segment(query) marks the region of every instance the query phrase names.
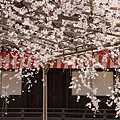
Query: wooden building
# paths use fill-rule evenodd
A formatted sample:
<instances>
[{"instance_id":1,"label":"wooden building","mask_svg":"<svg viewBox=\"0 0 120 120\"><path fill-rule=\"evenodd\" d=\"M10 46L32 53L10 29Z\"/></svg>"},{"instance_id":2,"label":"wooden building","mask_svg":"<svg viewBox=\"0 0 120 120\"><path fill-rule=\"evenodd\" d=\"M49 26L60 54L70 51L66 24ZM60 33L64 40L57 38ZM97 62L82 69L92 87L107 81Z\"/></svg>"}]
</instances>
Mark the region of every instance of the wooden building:
<instances>
[{"instance_id":1,"label":"wooden building","mask_svg":"<svg viewBox=\"0 0 120 120\"><path fill-rule=\"evenodd\" d=\"M110 109L106 104L106 94L109 94L108 86L113 88L115 76L119 74L119 70L116 72L115 70L119 68L120 64L120 7L119 9L120 0L1 0L0 3L0 70L0 93L1 97L0 100L0 120L34 120L43 119L47 120L47 117L44 119L43 112L43 97L44 99L43 90L44 86L43 81L43 73L42 68L46 66L49 62L50 68L47 75L48 81L48 97L48 119L53 120L91 120L95 119L102 120L110 120L115 118L115 104ZM100 105L100 111L96 113L96 114L85 106L90 100L86 96L87 89L81 86L83 88L80 93L76 93L76 89L69 89L70 83L73 77L77 77L78 72L81 68L85 69L89 61L90 67L94 62L98 63L97 71L99 72L101 78L97 81L91 81L90 84L98 87L98 92L97 97L101 100ZM71 62L72 58L73 65L63 63L66 59ZM104 65L104 70L99 69L99 65ZM80 94L80 101L76 102L78 94ZM106 82L102 76L107 76ZM78 65L82 58L80 66ZM97 118L94 118L95 114Z\"/></svg>"},{"instance_id":2,"label":"wooden building","mask_svg":"<svg viewBox=\"0 0 120 120\"><path fill-rule=\"evenodd\" d=\"M73 73L74 72L78 73L79 70L73 69L64 69L50 68L48 74L48 115L49 119L78 119L82 120L84 118L88 119L93 119L94 117L94 113L84 105L91 101L85 96L87 95L81 95L81 99L77 102L76 103L77 98L77 95L71 95L73 94L72 89L69 89L70 84ZM23 69L22 72L23 75L27 75L29 73L33 73L27 76L29 77L22 77L22 82L21 95L9 95L9 104L6 103L6 99L5 98L1 98L0 100L1 114L2 115L1 120L5 117L5 119L8 118L9 120L11 116L12 118L10 119L16 119L15 117L19 117L17 119L23 119L27 120L31 118L29 117L33 117L34 120L41 119L42 119L43 98L43 90L42 71L42 67L39 71L34 69ZM101 95L97 97L101 100L100 105L100 110L101 111L96 114L96 119L103 119L105 118L109 120L110 119L114 119L115 117L114 104L112 108L107 107L106 103L107 97L105 96L101 96ZM114 76L115 72L111 68L110 71ZM97 69L97 71L101 71L101 69ZM31 80L30 84L27 80ZM6 72L8 71L1 70L1 71ZM12 70L11 73L16 71ZM22 114L21 111L25 111ZM7 115L5 114L7 111ZM10 75L10 70L9 73ZM12 114L15 113L14 115Z\"/></svg>"}]
</instances>

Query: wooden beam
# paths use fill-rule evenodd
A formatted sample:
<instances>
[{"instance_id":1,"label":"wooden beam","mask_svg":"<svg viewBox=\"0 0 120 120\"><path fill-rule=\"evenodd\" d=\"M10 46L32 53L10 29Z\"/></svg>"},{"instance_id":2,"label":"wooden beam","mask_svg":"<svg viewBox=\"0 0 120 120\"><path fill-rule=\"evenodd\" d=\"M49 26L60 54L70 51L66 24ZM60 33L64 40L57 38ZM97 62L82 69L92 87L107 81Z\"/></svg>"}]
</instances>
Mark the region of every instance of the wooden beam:
<instances>
[{"instance_id":1,"label":"wooden beam","mask_svg":"<svg viewBox=\"0 0 120 120\"><path fill-rule=\"evenodd\" d=\"M91 47L93 48L89 48L83 49L78 51L72 52L61 54L54 56L57 58L65 56L73 55L83 53L90 51L92 52L93 50L97 50L98 47L96 46ZM115 45L105 44L103 45L104 49L104 50L108 48L106 47L116 46L120 45L120 41L115 43L113 44ZM101 50L103 50L102 48Z\"/></svg>"},{"instance_id":2,"label":"wooden beam","mask_svg":"<svg viewBox=\"0 0 120 120\"><path fill-rule=\"evenodd\" d=\"M73 47L63 44L56 42L55 41L44 38L41 37L41 38L35 35L30 35L31 39L26 38L23 36L17 35L18 38L26 40L40 45L45 46L45 45L38 42L32 40L33 38L37 38L37 39L41 41L42 40L46 41L52 43L54 44L52 45L57 44L61 46L68 47L70 49L75 49L75 47ZM8 30L13 31L18 33L19 31L13 28L7 27L9 26L1 25L0 23L0 27L4 28ZM7 35L8 32L4 30L2 31L1 29L1 32L5 32ZM49 43L48 42L48 44L49 44ZM41 39L41 40L40 40L40 39Z\"/></svg>"},{"instance_id":3,"label":"wooden beam","mask_svg":"<svg viewBox=\"0 0 120 120\"><path fill-rule=\"evenodd\" d=\"M117 7L112 7L109 9L114 10L120 10L120 6L119 8Z\"/></svg>"},{"instance_id":4,"label":"wooden beam","mask_svg":"<svg viewBox=\"0 0 120 120\"><path fill-rule=\"evenodd\" d=\"M43 28L47 28L48 30L52 30L53 28L46 27L45 25L39 24L38 26ZM94 31L98 32L102 32L101 33L103 32L99 30L94 30L91 28L89 28L88 27L87 32L92 31L96 32ZM107 32L105 34L116 36L120 36L118 35ZM58 24L62 25L60 21L52 21L56 24ZM76 33L78 36L78 33L73 32L72 35L75 36L76 36ZM119 22L116 26L117 27L119 27L120 26ZM71 26L73 29L77 29L76 28ZM69 33L70 32L72 31L65 31ZM78 17L75 17L75 19L78 19ZM71 19L71 18L72 17L68 18ZM80 33L79 36L81 36ZM35 19L34 17L33 19ZM68 26L70 27L70 25ZM109 27L108 25L107 27ZM2 16L1 15L1 17L2 17ZM29 16L28 15L28 17L29 17ZM73 17L73 19L74 19L74 18ZM36 20L37 20L37 19L36 18ZM38 20L39 20L39 19L38 18ZM109 23L108 22L108 24L109 24ZM70 33L70 35L71 35L71 34Z\"/></svg>"}]
</instances>

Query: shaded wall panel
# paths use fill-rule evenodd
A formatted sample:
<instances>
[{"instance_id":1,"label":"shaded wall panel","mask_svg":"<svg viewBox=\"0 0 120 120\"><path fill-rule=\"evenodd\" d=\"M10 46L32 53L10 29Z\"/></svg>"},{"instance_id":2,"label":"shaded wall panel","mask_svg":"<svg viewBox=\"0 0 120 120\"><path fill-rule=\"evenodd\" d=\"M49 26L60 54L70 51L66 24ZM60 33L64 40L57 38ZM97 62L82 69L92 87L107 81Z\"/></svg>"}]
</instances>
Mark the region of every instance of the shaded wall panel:
<instances>
[{"instance_id":1,"label":"shaded wall panel","mask_svg":"<svg viewBox=\"0 0 120 120\"><path fill-rule=\"evenodd\" d=\"M4 96L9 95L7 96L12 95L21 95L21 88L22 80L22 76L17 73L19 72L11 71L2 71L0 76L2 77L0 77L1 81L0 85L1 87L1 95Z\"/></svg>"}]
</instances>

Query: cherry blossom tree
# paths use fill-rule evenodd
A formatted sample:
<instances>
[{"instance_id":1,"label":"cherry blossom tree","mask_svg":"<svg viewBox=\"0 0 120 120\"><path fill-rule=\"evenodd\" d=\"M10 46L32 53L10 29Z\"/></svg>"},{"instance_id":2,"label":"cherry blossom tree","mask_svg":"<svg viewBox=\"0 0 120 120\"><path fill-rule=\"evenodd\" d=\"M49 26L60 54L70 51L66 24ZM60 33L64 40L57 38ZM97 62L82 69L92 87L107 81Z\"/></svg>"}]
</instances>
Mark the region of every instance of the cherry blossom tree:
<instances>
[{"instance_id":1,"label":"cherry blossom tree","mask_svg":"<svg viewBox=\"0 0 120 120\"><path fill-rule=\"evenodd\" d=\"M13 52L19 52L23 58L24 53L29 52L35 59L35 66L37 69L39 64L48 71L46 64L49 66L54 63L54 60L60 58L64 60L62 62L74 65L77 61L77 67L84 73L82 74L80 73L79 77L82 82L84 86L91 90L91 93L87 93L87 97L92 101L86 105L90 108L96 113L99 109L99 104L100 100L92 93L97 93L97 88L93 90L90 85L90 80L87 84L86 79L94 79L97 75L95 68L100 68L106 71L107 70L106 65L101 63L97 61L95 57L98 51L105 51L102 59L102 63L106 63L109 57L114 64L113 68L114 68L116 72L120 72L119 71L120 60L115 61L114 58L120 55L119 51L120 39L120 23L120 1L118 0L56 0L0 0L0 8L1 12L0 19L0 34L1 42L0 44L8 48ZM115 94L119 93L119 78L116 74L116 83L114 87L111 91L110 100L114 101L116 105L116 117L118 117L120 113L120 98ZM81 85L77 83L78 79L73 78L71 83L70 88L77 88L77 92L81 89ZM112 106L112 102L107 102L108 106ZM77 102L80 97L78 95ZM5 45L9 44L10 46ZM93 108L90 106L94 106Z\"/></svg>"}]
</instances>

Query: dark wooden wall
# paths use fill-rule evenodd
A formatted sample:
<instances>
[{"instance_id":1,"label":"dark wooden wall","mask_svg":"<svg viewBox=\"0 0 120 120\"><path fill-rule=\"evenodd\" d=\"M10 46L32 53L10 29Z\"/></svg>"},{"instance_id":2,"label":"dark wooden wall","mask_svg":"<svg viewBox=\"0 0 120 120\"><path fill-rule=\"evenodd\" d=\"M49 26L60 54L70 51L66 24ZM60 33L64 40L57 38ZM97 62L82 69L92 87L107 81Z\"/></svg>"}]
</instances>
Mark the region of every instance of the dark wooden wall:
<instances>
[{"instance_id":1,"label":"dark wooden wall","mask_svg":"<svg viewBox=\"0 0 120 120\"><path fill-rule=\"evenodd\" d=\"M81 98L79 102L76 102L76 100L77 96L73 96L72 93L71 89L68 88L70 84L71 78L71 71L68 69L50 69L48 73L48 107L51 108L86 108L85 105L88 101L89 103L89 99L86 98L86 96L81 96ZM8 105L8 107L15 107L32 108L42 108L43 104L43 100L42 85L42 69L39 70L39 71L27 70L23 70L23 75L27 74L28 73L33 73L34 75L22 78L23 83L22 84L22 94L21 96L11 96L9 98L10 102ZM97 97L101 99L100 108L108 108L105 103L106 101L106 97L102 96L104 97ZM31 80L32 85L33 85L30 89L30 91L28 88L30 84L29 82L27 85L28 80ZM4 102L3 101L5 100L1 99L0 100L0 106L2 107ZM12 98L14 97L15 99L15 101L12 101ZM37 80L37 83L34 82Z\"/></svg>"}]
</instances>

